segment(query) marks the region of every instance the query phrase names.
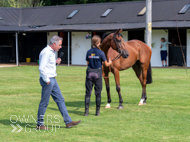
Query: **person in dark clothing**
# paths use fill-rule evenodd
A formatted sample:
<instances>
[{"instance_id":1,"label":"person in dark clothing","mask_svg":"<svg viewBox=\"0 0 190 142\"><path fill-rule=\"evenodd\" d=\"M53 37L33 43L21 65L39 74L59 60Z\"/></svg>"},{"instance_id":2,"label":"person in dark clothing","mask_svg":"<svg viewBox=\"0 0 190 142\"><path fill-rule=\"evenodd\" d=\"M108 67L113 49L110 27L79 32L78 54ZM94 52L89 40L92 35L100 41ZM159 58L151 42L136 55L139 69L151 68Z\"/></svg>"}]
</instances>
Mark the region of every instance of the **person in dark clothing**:
<instances>
[{"instance_id":1,"label":"person in dark clothing","mask_svg":"<svg viewBox=\"0 0 190 142\"><path fill-rule=\"evenodd\" d=\"M106 57L103 51L101 51L99 47L100 45L101 39L98 35L94 35L92 39L92 47L91 49L87 51L86 58L87 64L88 66L86 72L86 80L85 84L86 88L85 103L85 111L84 116L88 116L89 112L90 96L91 98L92 89L93 85L95 85L94 90L95 88L96 102L96 116L99 116L100 114L101 97L102 85L102 64L103 62L106 66L110 66L112 63L111 59L107 61Z\"/></svg>"}]
</instances>

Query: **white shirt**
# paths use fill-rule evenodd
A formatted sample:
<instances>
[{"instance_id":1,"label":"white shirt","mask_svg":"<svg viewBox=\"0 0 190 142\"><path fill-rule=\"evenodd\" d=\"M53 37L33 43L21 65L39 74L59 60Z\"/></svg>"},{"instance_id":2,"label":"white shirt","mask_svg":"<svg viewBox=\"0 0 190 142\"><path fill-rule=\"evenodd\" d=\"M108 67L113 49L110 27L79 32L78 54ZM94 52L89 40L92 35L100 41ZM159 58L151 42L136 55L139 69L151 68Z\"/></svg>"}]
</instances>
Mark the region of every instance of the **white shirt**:
<instances>
[{"instance_id":1,"label":"white shirt","mask_svg":"<svg viewBox=\"0 0 190 142\"><path fill-rule=\"evenodd\" d=\"M39 66L40 78L41 76L45 83L49 82L51 77L53 77L57 76L56 71L56 62L55 51L48 45L40 52L39 59Z\"/></svg>"}]
</instances>

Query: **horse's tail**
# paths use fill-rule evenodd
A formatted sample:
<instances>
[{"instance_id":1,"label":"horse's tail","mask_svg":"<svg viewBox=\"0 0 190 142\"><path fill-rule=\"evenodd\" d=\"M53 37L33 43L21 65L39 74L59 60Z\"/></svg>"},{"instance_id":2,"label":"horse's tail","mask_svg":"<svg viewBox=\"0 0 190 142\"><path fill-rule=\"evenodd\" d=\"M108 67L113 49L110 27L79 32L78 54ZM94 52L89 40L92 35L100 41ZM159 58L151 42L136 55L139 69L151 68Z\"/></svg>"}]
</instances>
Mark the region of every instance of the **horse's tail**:
<instances>
[{"instance_id":1,"label":"horse's tail","mask_svg":"<svg viewBox=\"0 0 190 142\"><path fill-rule=\"evenodd\" d=\"M147 79L146 84L151 84L152 82L152 73L151 64L150 62L149 67L147 71Z\"/></svg>"}]
</instances>

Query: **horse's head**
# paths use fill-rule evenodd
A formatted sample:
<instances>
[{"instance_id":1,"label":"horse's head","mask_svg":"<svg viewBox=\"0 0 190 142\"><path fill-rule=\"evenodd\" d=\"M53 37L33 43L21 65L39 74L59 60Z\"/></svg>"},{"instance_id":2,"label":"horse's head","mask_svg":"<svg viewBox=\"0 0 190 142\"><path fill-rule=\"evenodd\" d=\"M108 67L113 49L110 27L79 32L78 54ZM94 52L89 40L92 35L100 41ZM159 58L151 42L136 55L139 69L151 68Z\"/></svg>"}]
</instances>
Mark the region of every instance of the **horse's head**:
<instances>
[{"instance_id":1,"label":"horse's head","mask_svg":"<svg viewBox=\"0 0 190 142\"><path fill-rule=\"evenodd\" d=\"M107 48L111 47L122 55L123 58L127 58L129 55L126 49L125 50L125 46L123 38L121 34L122 30L123 29L120 29L115 32L110 34L106 34L104 38L103 36L104 39L102 40L102 44L101 46L102 50L107 47Z\"/></svg>"},{"instance_id":2,"label":"horse's head","mask_svg":"<svg viewBox=\"0 0 190 142\"><path fill-rule=\"evenodd\" d=\"M114 34L113 32L112 48L117 51L121 54L123 58L127 58L129 55L125 48L124 39L123 41L123 36L121 35L122 29L117 30Z\"/></svg>"}]
</instances>

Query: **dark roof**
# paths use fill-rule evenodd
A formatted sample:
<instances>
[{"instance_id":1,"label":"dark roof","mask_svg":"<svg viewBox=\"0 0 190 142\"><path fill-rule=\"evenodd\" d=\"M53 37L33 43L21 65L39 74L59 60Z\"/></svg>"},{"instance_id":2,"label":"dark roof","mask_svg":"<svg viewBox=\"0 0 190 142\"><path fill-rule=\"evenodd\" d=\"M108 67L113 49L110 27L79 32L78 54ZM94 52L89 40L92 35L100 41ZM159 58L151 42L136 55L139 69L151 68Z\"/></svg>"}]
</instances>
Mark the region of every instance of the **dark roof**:
<instances>
[{"instance_id":1,"label":"dark roof","mask_svg":"<svg viewBox=\"0 0 190 142\"><path fill-rule=\"evenodd\" d=\"M78 31L107 30L112 30L120 28L127 29L134 29L145 28L146 13L142 16L137 16L140 11L145 7L146 3L145 1L130 1L126 2L99 3L91 4L82 4L72 5L52 6L43 7L25 8L0 8L0 17L4 18L0 22L0 31L55 31L59 30L74 31ZM190 4L190 0L162 0L160 1L153 1L152 24L153 28L171 28L176 26L176 19L178 22L178 27L190 28L190 9L184 14L177 14L182 9L185 4ZM109 8L113 9L107 17L103 18L100 16ZM80 11L71 19L67 19L68 15L72 13L75 9Z\"/></svg>"},{"instance_id":2,"label":"dark roof","mask_svg":"<svg viewBox=\"0 0 190 142\"><path fill-rule=\"evenodd\" d=\"M17 26L19 25L20 13L21 9L17 8L10 8L0 7L0 17L4 19L0 20L0 26Z\"/></svg>"}]
</instances>

